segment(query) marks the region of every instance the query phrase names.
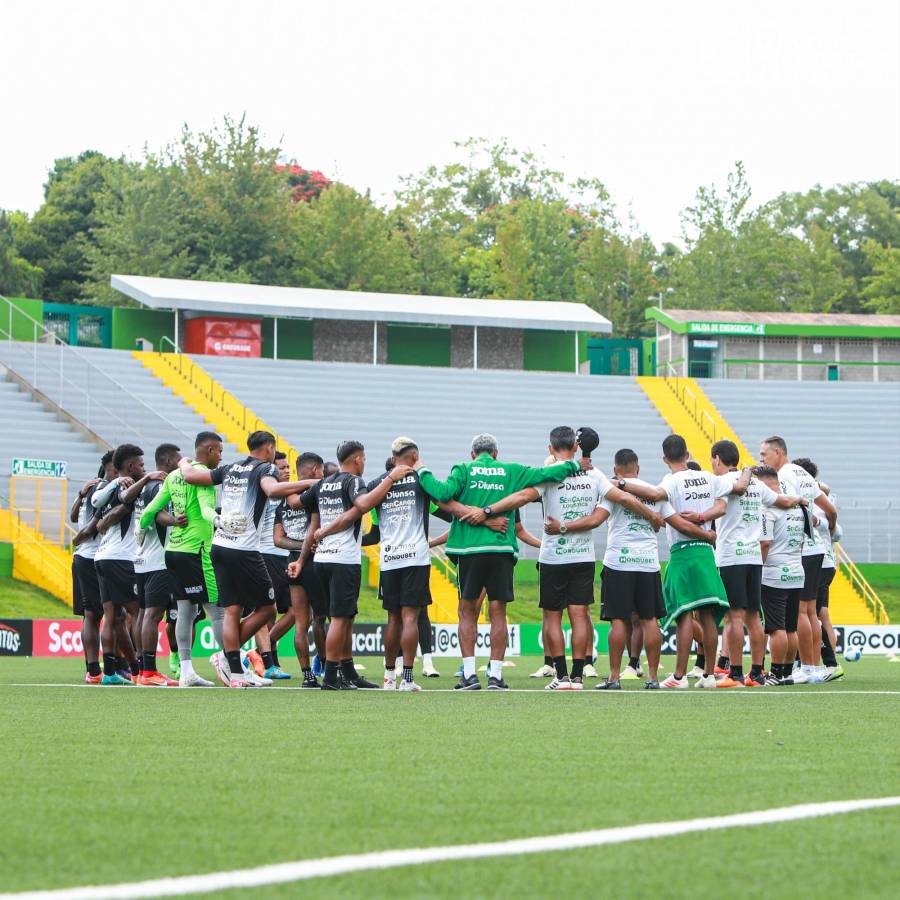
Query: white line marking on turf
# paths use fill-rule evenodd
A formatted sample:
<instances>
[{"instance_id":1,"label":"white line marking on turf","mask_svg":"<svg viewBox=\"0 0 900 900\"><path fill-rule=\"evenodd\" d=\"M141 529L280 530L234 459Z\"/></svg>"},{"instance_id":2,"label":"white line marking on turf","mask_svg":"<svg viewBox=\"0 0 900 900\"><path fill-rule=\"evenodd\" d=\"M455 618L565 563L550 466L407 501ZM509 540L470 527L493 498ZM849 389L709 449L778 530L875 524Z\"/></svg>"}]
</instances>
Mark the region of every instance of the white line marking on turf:
<instances>
[{"instance_id":1,"label":"white line marking on turf","mask_svg":"<svg viewBox=\"0 0 900 900\"><path fill-rule=\"evenodd\" d=\"M740 695L747 696L797 696L809 697L827 695L847 695L900 696L900 690L835 690L812 685L798 691L787 688L753 689L718 691L702 691L703 695L726 696ZM614 692L596 692L589 686L581 692L561 692L574 696L644 696L675 695L698 696L702 692L691 690L671 690L649 691L637 689ZM0 683L0 687L35 688L71 688L96 690L103 686L78 683ZM316 693L300 687L279 686L270 690L248 689L244 693L259 694L276 694L284 692ZM521 689L512 688L501 693L523 693L537 695L555 695L559 692L546 692L539 688ZM427 688L422 693L433 693L470 694L474 692L460 692L450 688ZM391 693L379 690L364 690L359 692L363 695L382 695ZM204 693L206 689L192 688L179 690L180 693ZM162 688L133 685L137 688L159 692ZM479 693L489 694L500 693L484 690ZM127 690L119 685L119 691Z\"/></svg>"},{"instance_id":2,"label":"white line marking on turf","mask_svg":"<svg viewBox=\"0 0 900 900\"><path fill-rule=\"evenodd\" d=\"M118 900L193 894L287 883L342 874L458 860L513 856L601 846L706 831L771 824L842 814L865 810L900 806L900 796L807 804L714 817L655 823L487 843L390 850L284 863L231 871L149 880L135 883L0 894L0 900Z\"/></svg>"}]
</instances>

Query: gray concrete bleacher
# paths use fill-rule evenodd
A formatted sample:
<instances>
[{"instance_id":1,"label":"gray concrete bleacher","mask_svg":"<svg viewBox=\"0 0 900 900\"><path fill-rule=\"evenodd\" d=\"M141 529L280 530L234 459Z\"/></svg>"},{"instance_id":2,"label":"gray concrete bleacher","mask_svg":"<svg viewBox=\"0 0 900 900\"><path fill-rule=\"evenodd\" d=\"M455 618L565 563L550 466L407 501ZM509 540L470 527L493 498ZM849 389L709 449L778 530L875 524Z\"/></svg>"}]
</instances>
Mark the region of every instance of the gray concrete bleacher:
<instances>
[{"instance_id":1,"label":"gray concrete bleacher","mask_svg":"<svg viewBox=\"0 0 900 900\"><path fill-rule=\"evenodd\" d=\"M353 438L363 441L367 451L367 474L374 477L382 468L393 438L402 434L412 436L420 445L421 455L440 477L445 477L453 464L467 458L472 435L487 430L497 435L502 458L538 466L546 459L549 430L556 425L591 426L599 432L601 444L592 456L596 466L611 474L614 451L627 446L635 450L642 461L642 476L655 483L662 477L661 444L669 429L632 378L548 373L456 370L440 368L281 361L204 356L193 359L301 451L307 449L333 460L338 441ZM523 520L531 532L540 535L541 517L539 505L524 509ZM598 547L604 547L605 529L597 530Z\"/></svg>"},{"instance_id":2,"label":"gray concrete bleacher","mask_svg":"<svg viewBox=\"0 0 900 900\"><path fill-rule=\"evenodd\" d=\"M786 440L791 458L807 457L819 464L820 478L831 485L840 506L845 546L856 561L900 562L900 383L803 382L789 381L743 381L717 379L702 381L704 390L752 453L757 456L761 439L776 433Z\"/></svg>"}]
</instances>

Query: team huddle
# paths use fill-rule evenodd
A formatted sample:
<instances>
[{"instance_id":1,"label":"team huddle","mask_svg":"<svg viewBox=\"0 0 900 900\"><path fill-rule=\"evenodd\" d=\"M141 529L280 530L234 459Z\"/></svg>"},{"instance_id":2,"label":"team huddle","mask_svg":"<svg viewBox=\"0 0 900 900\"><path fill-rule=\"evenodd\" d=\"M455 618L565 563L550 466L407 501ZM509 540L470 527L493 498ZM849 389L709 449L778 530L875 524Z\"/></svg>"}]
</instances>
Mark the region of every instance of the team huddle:
<instances>
[{"instance_id":1,"label":"team huddle","mask_svg":"<svg viewBox=\"0 0 900 900\"><path fill-rule=\"evenodd\" d=\"M276 644L292 629L304 689L420 691L412 673L421 648L424 676L437 676L431 657L431 548L441 543L458 570L460 665L457 690L481 690L475 659L478 618L486 602L491 626L487 689L508 690L502 672L507 642L507 604L514 599L514 572L521 540L538 547L544 664L534 675L548 678L547 690L583 690L585 677L594 676L595 529L606 523L608 531L600 583L600 619L609 622L610 674L595 687L617 691L623 678L645 677L639 658L647 654L646 688L717 688L789 685L840 678L828 612L828 589L835 572L836 509L810 460L789 461L784 440L773 436L762 443L760 467L740 469L736 444L721 440L711 447L711 473L699 468L679 435L667 436L661 449L669 472L658 486L641 480L638 456L629 448L617 451L611 479L594 468L590 455L600 442L594 429L559 426L549 433L549 458L538 468L500 460L496 438L484 433L472 439L470 457L440 481L420 459L416 441L398 436L381 475L367 483L365 447L353 439L337 445L337 464L308 451L298 457L293 475L271 432L251 432L245 459L222 464L223 439L212 431L199 433L190 458L171 443L155 448L155 471L146 472L142 448L126 443L103 456L97 478L82 486L70 512L77 527L73 565L74 610L82 616L87 684L212 687L193 665L195 623L208 616L219 651L211 657L216 679L231 688L263 687L291 676L281 668ZM379 597L386 615L384 677L378 685L358 673L352 651L362 574L361 553L365 544L379 546ZM660 680L661 625L676 627L677 653L674 673ZM544 526L539 539L522 528L517 509L532 501L542 503ZM157 635L165 618L173 678L157 670ZM664 579L660 575L657 532L664 527L671 552ZM446 535L429 537L431 515L451 523ZM571 669L564 650L563 611L571 624ZM749 639L751 668L743 673L745 629ZM256 649L246 653L240 648L252 639ZM696 644L695 666L687 669Z\"/></svg>"}]
</instances>

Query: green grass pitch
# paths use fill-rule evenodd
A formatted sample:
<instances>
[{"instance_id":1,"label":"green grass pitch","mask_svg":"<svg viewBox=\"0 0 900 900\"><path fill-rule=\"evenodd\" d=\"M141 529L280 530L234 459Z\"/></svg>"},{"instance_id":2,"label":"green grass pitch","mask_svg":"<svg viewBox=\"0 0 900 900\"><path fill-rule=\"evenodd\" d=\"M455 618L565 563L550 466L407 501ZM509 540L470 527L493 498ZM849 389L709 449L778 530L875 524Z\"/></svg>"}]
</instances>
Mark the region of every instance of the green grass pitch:
<instances>
[{"instance_id":1,"label":"green grass pitch","mask_svg":"<svg viewBox=\"0 0 900 900\"><path fill-rule=\"evenodd\" d=\"M80 660L0 659L3 837L0 841L1 890L13 891L132 881L387 849L502 840L621 825L736 813L802 803L900 794L900 665L873 658L849 665L842 683L777 690L551 694L527 675L540 660L522 657L505 674L517 693L449 694L456 660L438 660L444 678L426 681L423 695L303 692L279 687L249 691L36 686L80 680ZM433 864L262 888L265 897L529 897L554 895L640 897L896 896L900 809L885 809L816 820L664 838L606 847L488 860ZM380 660L367 658L368 674L380 677Z\"/></svg>"}]
</instances>

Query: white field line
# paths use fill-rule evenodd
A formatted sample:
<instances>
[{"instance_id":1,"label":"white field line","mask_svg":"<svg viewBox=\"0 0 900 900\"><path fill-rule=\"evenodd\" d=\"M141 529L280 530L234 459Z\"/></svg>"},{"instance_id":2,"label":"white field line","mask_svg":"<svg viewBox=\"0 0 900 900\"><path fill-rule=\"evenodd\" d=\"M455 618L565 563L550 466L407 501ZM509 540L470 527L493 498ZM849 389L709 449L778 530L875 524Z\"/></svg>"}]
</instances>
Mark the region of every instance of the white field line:
<instances>
[{"instance_id":1,"label":"white field line","mask_svg":"<svg viewBox=\"0 0 900 900\"><path fill-rule=\"evenodd\" d=\"M393 850L298 861L230 871L150 880L134 883L0 894L0 900L128 900L135 898L165 897L288 883L355 872L384 870L400 867L458 860L492 858L586 848L707 831L756 826L829 816L874 809L900 806L900 796L805 804L715 817L662 822L496 842Z\"/></svg>"},{"instance_id":2,"label":"white field line","mask_svg":"<svg viewBox=\"0 0 900 900\"><path fill-rule=\"evenodd\" d=\"M484 689L479 692L460 692L450 688L427 688L422 693L478 694L523 693L538 696L564 694L572 696L590 695L612 697L619 696L700 695L737 695L750 696L765 695L800 696L809 697L827 695L841 695L900 696L900 690L836 690L810 685L798 690L794 687L758 689L747 689L711 690L662 689L658 691L648 691L640 689L609 692L596 692L589 686L584 691L548 692L538 688L522 689L512 688L503 692L495 692ZM0 688L70 688L97 691L103 688L98 685L88 685L81 683L0 683ZM242 692L252 694L278 694L284 692L300 692L316 695L315 691L298 687L278 686L270 690L251 688ZM381 696L392 692L377 690L361 690L355 694ZM209 689L192 688L177 691L179 693L201 694ZM160 692L161 688L134 685L134 689ZM117 691L129 691L126 687L118 686Z\"/></svg>"}]
</instances>

